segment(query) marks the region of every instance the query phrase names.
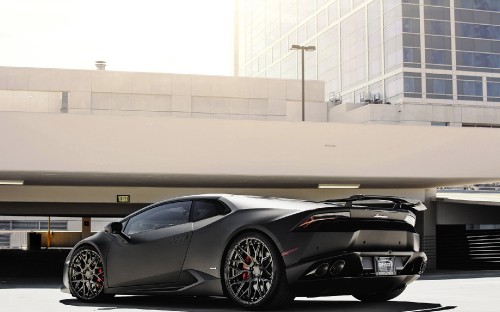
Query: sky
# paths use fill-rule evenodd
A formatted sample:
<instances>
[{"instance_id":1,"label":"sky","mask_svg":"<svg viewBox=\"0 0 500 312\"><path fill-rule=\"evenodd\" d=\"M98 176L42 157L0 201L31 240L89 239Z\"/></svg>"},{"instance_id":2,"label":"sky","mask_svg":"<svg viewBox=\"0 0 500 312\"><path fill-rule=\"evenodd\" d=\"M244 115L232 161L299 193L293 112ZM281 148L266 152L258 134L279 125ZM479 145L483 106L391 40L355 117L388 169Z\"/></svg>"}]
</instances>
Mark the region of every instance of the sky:
<instances>
[{"instance_id":1,"label":"sky","mask_svg":"<svg viewBox=\"0 0 500 312\"><path fill-rule=\"evenodd\" d=\"M94 69L95 60L107 61L107 70L144 72L160 72L217 75L233 75L233 0L0 0L0 66L87 69Z\"/></svg>"}]
</instances>

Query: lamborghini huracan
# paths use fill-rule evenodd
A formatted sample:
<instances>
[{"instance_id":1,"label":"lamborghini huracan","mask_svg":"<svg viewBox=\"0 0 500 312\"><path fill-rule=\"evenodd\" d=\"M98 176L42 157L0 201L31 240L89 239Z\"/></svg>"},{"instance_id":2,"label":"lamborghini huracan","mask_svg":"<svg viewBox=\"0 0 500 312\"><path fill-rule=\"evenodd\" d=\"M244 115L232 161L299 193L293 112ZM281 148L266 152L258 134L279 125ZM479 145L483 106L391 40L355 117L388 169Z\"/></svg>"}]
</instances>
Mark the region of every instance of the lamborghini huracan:
<instances>
[{"instance_id":1,"label":"lamborghini huracan","mask_svg":"<svg viewBox=\"0 0 500 312\"><path fill-rule=\"evenodd\" d=\"M415 230L415 213L427 209L420 201L396 197L355 195L348 198L317 202L289 199L220 194L216 195L199 195L176 198L153 204L109 225L101 232L79 242L69 254L65 262L63 279L66 290L79 300L86 302L102 300L118 294L138 295L173 294L204 296L226 296L242 307L248 309L276 308L291 303L296 296L312 297L338 295L351 295L362 301L385 301L395 298L423 273L428 258L419 249L419 236Z\"/></svg>"}]
</instances>

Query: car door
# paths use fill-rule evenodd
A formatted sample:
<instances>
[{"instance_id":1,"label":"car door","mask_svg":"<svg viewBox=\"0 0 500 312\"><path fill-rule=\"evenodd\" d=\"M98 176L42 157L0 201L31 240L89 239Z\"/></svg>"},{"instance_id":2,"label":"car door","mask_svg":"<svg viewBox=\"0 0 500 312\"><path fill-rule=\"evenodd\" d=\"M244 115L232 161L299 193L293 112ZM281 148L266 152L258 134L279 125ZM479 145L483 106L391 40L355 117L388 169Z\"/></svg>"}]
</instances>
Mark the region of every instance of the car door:
<instances>
[{"instance_id":1,"label":"car door","mask_svg":"<svg viewBox=\"0 0 500 312\"><path fill-rule=\"evenodd\" d=\"M126 222L123 232L131 238L126 240L117 235L110 245L107 260L107 275L109 287L132 286L177 283L192 234L193 225L189 220L191 201L180 201L176 202L160 204L131 217Z\"/></svg>"}]
</instances>

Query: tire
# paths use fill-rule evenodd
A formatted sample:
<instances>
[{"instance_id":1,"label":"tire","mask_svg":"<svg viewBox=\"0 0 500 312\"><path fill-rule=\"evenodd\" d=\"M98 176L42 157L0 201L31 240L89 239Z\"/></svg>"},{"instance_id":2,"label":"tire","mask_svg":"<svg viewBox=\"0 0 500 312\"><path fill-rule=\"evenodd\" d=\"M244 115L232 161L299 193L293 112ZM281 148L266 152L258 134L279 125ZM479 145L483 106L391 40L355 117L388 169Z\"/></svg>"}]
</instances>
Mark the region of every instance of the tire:
<instances>
[{"instance_id":1,"label":"tire","mask_svg":"<svg viewBox=\"0 0 500 312\"><path fill-rule=\"evenodd\" d=\"M81 301L86 302L93 302L102 301L113 297L113 295L104 294L104 270L101 257L97 251L92 246L84 246L75 251L71 258L68 269L68 276L69 286L71 294Z\"/></svg>"},{"instance_id":2,"label":"tire","mask_svg":"<svg viewBox=\"0 0 500 312\"><path fill-rule=\"evenodd\" d=\"M285 270L283 260L274 243L267 237L259 233L252 232L243 234L236 238L226 251L223 268L223 284L225 292L230 299L243 308L251 310L255 310L285 307L293 301L294 296L287 283Z\"/></svg>"},{"instance_id":3,"label":"tire","mask_svg":"<svg viewBox=\"0 0 500 312\"><path fill-rule=\"evenodd\" d=\"M352 296L359 300L365 302L381 302L390 300L395 298L401 294L405 290L406 286L405 286L386 292L377 293L371 294L360 294L354 295Z\"/></svg>"}]
</instances>

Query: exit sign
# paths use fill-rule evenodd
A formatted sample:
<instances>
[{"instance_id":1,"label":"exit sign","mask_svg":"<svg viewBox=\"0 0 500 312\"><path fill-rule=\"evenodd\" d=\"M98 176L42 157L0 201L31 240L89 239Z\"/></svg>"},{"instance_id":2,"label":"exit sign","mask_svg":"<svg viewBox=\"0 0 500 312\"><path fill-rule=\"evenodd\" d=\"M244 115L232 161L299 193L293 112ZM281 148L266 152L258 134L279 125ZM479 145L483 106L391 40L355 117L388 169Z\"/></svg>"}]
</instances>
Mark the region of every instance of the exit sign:
<instances>
[{"instance_id":1,"label":"exit sign","mask_svg":"<svg viewBox=\"0 0 500 312\"><path fill-rule=\"evenodd\" d=\"M130 195L117 195L117 202L120 203L130 203Z\"/></svg>"}]
</instances>

